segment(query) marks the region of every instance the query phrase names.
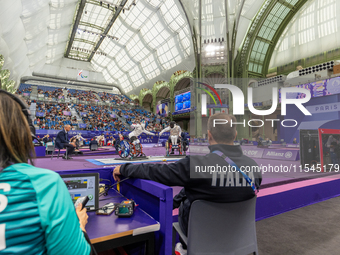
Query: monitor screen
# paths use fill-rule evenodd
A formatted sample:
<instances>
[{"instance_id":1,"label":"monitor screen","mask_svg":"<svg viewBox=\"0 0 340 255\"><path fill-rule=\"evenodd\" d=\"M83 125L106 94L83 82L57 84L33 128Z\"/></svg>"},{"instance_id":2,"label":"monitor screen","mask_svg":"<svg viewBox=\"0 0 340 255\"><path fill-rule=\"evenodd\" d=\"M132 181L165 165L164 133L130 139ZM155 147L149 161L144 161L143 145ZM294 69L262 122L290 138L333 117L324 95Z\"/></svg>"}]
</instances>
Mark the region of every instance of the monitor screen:
<instances>
[{"instance_id":1,"label":"monitor screen","mask_svg":"<svg viewBox=\"0 0 340 255\"><path fill-rule=\"evenodd\" d=\"M179 111L183 109L183 103L179 103L175 105L175 111Z\"/></svg>"},{"instance_id":2,"label":"monitor screen","mask_svg":"<svg viewBox=\"0 0 340 255\"><path fill-rule=\"evenodd\" d=\"M183 101L183 94L179 94L181 95L175 96L175 103L182 103Z\"/></svg>"},{"instance_id":3,"label":"monitor screen","mask_svg":"<svg viewBox=\"0 0 340 255\"><path fill-rule=\"evenodd\" d=\"M127 207L119 207L119 213L124 214L129 213L129 208Z\"/></svg>"},{"instance_id":4,"label":"monitor screen","mask_svg":"<svg viewBox=\"0 0 340 255\"><path fill-rule=\"evenodd\" d=\"M191 99L191 92L186 92L188 93L184 93L183 96L183 102L187 101Z\"/></svg>"},{"instance_id":5,"label":"monitor screen","mask_svg":"<svg viewBox=\"0 0 340 255\"><path fill-rule=\"evenodd\" d=\"M189 109L191 106L191 101L185 101L183 104L183 109Z\"/></svg>"},{"instance_id":6,"label":"monitor screen","mask_svg":"<svg viewBox=\"0 0 340 255\"><path fill-rule=\"evenodd\" d=\"M75 203L77 199L84 196L88 196L89 200L85 208L92 209L98 208L99 200L98 188L99 182L99 174L97 173L92 173L90 174L83 174L65 175L61 175L61 176L63 180L66 185L72 199L73 203Z\"/></svg>"}]
</instances>

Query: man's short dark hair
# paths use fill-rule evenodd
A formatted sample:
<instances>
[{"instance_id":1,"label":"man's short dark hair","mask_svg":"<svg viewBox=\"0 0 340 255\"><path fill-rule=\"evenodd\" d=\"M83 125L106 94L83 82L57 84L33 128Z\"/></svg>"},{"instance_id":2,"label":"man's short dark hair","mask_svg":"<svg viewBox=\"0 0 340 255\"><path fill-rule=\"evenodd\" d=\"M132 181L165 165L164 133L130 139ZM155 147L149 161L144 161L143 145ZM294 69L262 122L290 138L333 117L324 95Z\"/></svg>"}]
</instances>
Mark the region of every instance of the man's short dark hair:
<instances>
[{"instance_id":1,"label":"man's short dark hair","mask_svg":"<svg viewBox=\"0 0 340 255\"><path fill-rule=\"evenodd\" d=\"M234 141L236 134L236 125L231 125L231 122L235 123L236 122L236 118L232 115L227 114L223 113L217 113L209 117L208 122L208 129L210 132L212 136L217 143L230 143ZM225 124L216 124L214 128L214 125L214 120L225 120L229 121ZM222 122L217 122L215 121L216 123L220 123Z\"/></svg>"}]
</instances>

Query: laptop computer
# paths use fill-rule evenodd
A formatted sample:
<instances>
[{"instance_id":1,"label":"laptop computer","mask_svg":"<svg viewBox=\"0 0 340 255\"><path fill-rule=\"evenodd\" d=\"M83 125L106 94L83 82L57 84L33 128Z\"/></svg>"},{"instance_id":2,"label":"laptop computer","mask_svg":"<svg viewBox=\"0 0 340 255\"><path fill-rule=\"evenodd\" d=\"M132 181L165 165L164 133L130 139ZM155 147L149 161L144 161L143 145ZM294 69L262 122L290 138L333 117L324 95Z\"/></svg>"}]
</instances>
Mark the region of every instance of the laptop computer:
<instances>
[{"instance_id":1,"label":"laptop computer","mask_svg":"<svg viewBox=\"0 0 340 255\"><path fill-rule=\"evenodd\" d=\"M81 174L76 174L64 175L62 174L60 175L67 187L74 204L79 197L88 196L89 200L86 206L87 210L93 210L99 207L99 173L85 173Z\"/></svg>"}]
</instances>

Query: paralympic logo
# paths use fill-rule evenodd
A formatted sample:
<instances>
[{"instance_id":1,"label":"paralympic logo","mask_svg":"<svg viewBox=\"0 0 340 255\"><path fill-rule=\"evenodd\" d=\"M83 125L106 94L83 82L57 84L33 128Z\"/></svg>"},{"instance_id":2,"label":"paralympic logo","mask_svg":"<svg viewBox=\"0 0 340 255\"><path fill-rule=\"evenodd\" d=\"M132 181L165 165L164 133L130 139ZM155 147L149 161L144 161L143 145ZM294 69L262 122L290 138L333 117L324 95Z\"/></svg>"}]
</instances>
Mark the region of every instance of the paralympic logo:
<instances>
[{"instance_id":1,"label":"paralympic logo","mask_svg":"<svg viewBox=\"0 0 340 255\"><path fill-rule=\"evenodd\" d=\"M89 77L84 75L83 76L83 71L80 71L78 75L82 78L85 79Z\"/></svg>"}]
</instances>

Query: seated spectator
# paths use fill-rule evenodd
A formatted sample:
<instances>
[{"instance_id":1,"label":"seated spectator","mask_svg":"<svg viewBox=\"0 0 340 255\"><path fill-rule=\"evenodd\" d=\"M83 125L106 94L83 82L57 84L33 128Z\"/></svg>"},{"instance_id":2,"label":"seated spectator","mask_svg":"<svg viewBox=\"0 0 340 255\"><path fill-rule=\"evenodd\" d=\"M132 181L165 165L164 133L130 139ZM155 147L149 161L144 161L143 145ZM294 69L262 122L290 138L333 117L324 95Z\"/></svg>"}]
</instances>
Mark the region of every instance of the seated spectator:
<instances>
[{"instance_id":1,"label":"seated spectator","mask_svg":"<svg viewBox=\"0 0 340 255\"><path fill-rule=\"evenodd\" d=\"M86 209L81 210L81 206L75 209L65 184L58 174L49 170L34 167L33 163L34 149L29 125L20 105L6 93L0 92L0 169L0 183L2 183L1 196L1 211L0 224L6 227L2 236L2 248L1 253L8 254L96 254L86 233L85 229L88 219Z\"/></svg>"},{"instance_id":2,"label":"seated spectator","mask_svg":"<svg viewBox=\"0 0 340 255\"><path fill-rule=\"evenodd\" d=\"M63 156L63 159L72 159L70 156L73 152L76 147L76 146L75 142L70 142L68 137L68 133L71 129L71 126L69 125L65 125L63 130L58 133L56 139L55 144L56 142L56 148L62 149L60 148L66 148L67 150L67 158L66 156L66 152Z\"/></svg>"}]
</instances>

